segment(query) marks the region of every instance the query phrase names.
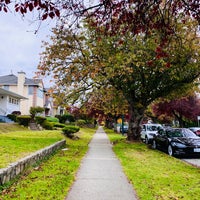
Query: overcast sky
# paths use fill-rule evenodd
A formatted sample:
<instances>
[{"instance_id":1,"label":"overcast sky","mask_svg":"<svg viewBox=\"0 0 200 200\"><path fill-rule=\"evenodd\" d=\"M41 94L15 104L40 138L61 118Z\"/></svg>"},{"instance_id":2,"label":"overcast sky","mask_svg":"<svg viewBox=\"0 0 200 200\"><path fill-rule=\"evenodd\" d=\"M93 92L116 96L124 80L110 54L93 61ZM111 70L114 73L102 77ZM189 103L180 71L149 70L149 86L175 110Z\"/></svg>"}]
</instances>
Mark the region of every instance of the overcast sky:
<instances>
[{"instance_id":1,"label":"overcast sky","mask_svg":"<svg viewBox=\"0 0 200 200\"><path fill-rule=\"evenodd\" d=\"M12 13L6 14L0 11L0 75L7 75L12 73L16 75L20 71L24 71L27 78L32 78L36 75L34 74L37 70L37 66L39 62L39 55L42 51L42 41L47 40L47 35L51 35L50 34L51 27L53 27L56 21L43 22L37 34L34 33L38 26L39 22L32 22L32 16L28 16L24 19L21 18L19 14L10 14ZM45 83L45 87L48 87L48 83Z\"/></svg>"}]
</instances>

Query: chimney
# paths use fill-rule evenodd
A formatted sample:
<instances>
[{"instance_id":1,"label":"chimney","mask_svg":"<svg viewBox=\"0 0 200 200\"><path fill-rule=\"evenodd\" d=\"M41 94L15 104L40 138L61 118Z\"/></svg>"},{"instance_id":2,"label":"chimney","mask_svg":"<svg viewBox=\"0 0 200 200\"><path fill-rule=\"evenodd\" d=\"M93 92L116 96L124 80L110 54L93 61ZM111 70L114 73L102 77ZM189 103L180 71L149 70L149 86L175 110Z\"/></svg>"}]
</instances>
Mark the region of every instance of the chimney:
<instances>
[{"instance_id":1,"label":"chimney","mask_svg":"<svg viewBox=\"0 0 200 200\"><path fill-rule=\"evenodd\" d=\"M18 72L18 79L17 86L18 94L23 95L24 86L25 82L25 74L26 76L25 72L21 71L22 72Z\"/></svg>"}]
</instances>

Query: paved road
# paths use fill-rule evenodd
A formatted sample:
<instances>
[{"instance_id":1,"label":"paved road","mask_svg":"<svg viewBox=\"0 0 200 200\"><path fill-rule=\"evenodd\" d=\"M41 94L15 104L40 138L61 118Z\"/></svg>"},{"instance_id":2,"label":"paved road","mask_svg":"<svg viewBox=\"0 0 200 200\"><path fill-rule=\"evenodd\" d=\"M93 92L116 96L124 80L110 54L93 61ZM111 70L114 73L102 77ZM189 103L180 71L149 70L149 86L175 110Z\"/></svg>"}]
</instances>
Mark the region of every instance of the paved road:
<instances>
[{"instance_id":1,"label":"paved road","mask_svg":"<svg viewBox=\"0 0 200 200\"><path fill-rule=\"evenodd\" d=\"M191 159L187 158L189 159L181 159L184 161L195 166L200 167L200 158L195 158Z\"/></svg>"},{"instance_id":2,"label":"paved road","mask_svg":"<svg viewBox=\"0 0 200 200\"><path fill-rule=\"evenodd\" d=\"M82 162L81 166L77 175L76 180L68 194L65 200L138 200L132 186L128 181L124 173L123 172L119 161L112 150L112 146L109 140L102 127L99 127L91 142L89 146L89 150Z\"/></svg>"}]
</instances>

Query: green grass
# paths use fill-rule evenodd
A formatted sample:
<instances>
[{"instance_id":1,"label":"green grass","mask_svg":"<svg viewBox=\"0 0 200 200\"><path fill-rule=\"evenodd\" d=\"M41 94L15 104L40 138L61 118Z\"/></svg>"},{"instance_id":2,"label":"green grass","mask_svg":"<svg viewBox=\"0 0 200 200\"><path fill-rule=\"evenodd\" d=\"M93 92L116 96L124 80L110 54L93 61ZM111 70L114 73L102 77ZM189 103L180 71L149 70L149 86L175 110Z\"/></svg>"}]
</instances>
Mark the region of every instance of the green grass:
<instances>
[{"instance_id":1,"label":"green grass","mask_svg":"<svg viewBox=\"0 0 200 200\"><path fill-rule=\"evenodd\" d=\"M189 165L179 160L159 151L150 149L144 143L129 143L120 134L116 134L111 130L105 129L114 145L113 148L116 154L119 158L123 167L124 171L131 182L140 200L196 200L200 199L200 169ZM59 151L36 167L28 169L13 185L8 188L3 190L0 195L0 200L8 200L12 199L19 200L25 200L29 199L38 200L46 200L57 199L61 200L65 198L69 189L75 178L75 175L80 165L80 163L88 148L88 144L95 130L93 129L82 129L77 135L81 138L78 140L73 140L67 139L67 151ZM34 132L32 136L22 132L20 137L25 138L37 137L37 132ZM44 134L38 138L44 138L58 133L55 131L49 131L52 132L46 135ZM13 133L13 136L19 133L17 132Z\"/></svg>"},{"instance_id":2,"label":"green grass","mask_svg":"<svg viewBox=\"0 0 200 200\"><path fill-rule=\"evenodd\" d=\"M142 143L131 143L127 142L125 138L118 134L114 133L111 130L105 129L114 145L113 149L116 154L120 160L124 170L128 178L131 182L140 200L196 200L200 199L200 169L189 165L178 159L171 157L164 153L157 150L153 150L148 147Z\"/></svg>"},{"instance_id":3,"label":"green grass","mask_svg":"<svg viewBox=\"0 0 200 200\"><path fill-rule=\"evenodd\" d=\"M23 128L21 131L9 132L4 133L6 132L0 134L0 168L8 167L7 166L7 165L18 160L19 159L24 157L28 155L33 152L50 145L64 138L64 137L61 133L61 131L32 131Z\"/></svg>"},{"instance_id":4,"label":"green grass","mask_svg":"<svg viewBox=\"0 0 200 200\"><path fill-rule=\"evenodd\" d=\"M20 125L16 123L10 123L12 124L6 123L0 123L0 134L9 132L20 131L24 130L25 131L30 131L29 129Z\"/></svg>"},{"instance_id":5,"label":"green grass","mask_svg":"<svg viewBox=\"0 0 200 200\"><path fill-rule=\"evenodd\" d=\"M0 195L0 200L11 200L9 199L22 200L32 199L35 200L51 200L55 199L61 200L65 198L69 189L74 181L76 173L80 165L82 159L88 149L88 144L91 139L93 134L95 133L95 129L90 129L82 128L77 135L81 138L77 140L66 139L67 144L66 147L68 149L58 151L56 154L51 156L50 158L43 162L38 166L34 168L31 168L18 179L12 186L8 188L3 190Z\"/></svg>"}]
</instances>

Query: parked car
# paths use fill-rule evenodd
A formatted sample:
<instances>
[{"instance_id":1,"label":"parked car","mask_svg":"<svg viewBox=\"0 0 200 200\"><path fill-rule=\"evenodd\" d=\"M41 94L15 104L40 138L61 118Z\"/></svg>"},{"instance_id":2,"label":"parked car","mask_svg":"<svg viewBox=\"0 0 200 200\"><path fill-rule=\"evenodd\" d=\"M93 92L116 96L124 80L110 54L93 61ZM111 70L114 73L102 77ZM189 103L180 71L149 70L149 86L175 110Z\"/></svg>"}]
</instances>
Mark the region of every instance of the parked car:
<instances>
[{"instance_id":1,"label":"parked car","mask_svg":"<svg viewBox=\"0 0 200 200\"><path fill-rule=\"evenodd\" d=\"M141 136L141 140L145 142L147 144L151 143L154 135L156 134L159 129L163 129L162 125L161 124L157 124L149 123L147 124L143 124L142 127Z\"/></svg>"},{"instance_id":2,"label":"parked car","mask_svg":"<svg viewBox=\"0 0 200 200\"><path fill-rule=\"evenodd\" d=\"M129 127L127 122L125 122L123 126L123 132L126 133L128 132L128 127ZM120 131L122 134L122 124L120 127Z\"/></svg>"},{"instance_id":3,"label":"parked car","mask_svg":"<svg viewBox=\"0 0 200 200\"><path fill-rule=\"evenodd\" d=\"M200 137L200 127L190 127L188 128L198 136Z\"/></svg>"},{"instance_id":4,"label":"parked car","mask_svg":"<svg viewBox=\"0 0 200 200\"><path fill-rule=\"evenodd\" d=\"M196 155L200 156L200 137L199 137L190 130L186 128L171 128L169 129L163 129L158 131L157 135L154 135L154 137L152 143L152 148L161 150L167 153L171 156L178 156L185 155L183 156L192 155Z\"/></svg>"}]
</instances>

